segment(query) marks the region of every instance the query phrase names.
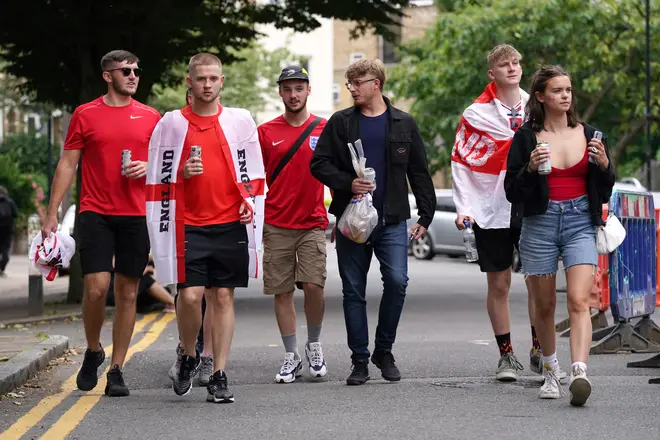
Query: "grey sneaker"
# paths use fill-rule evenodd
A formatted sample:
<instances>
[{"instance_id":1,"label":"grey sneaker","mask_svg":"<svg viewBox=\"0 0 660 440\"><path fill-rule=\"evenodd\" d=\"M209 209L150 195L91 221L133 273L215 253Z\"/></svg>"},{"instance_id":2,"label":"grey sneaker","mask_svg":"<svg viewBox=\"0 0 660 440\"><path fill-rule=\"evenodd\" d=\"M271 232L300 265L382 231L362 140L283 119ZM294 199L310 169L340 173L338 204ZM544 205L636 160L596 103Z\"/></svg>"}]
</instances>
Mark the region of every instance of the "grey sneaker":
<instances>
[{"instance_id":1,"label":"grey sneaker","mask_svg":"<svg viewBox=\"0 0 660 440\"><path fill-rule=\"evenodd\" d=\"M496 373L496 379L500 381L516 381L518 377L517 371L523 371L523 367L517 359L513 353L507 353L502 355L499 361L498 366Z\"/></svg>"},{"instance_id":2,"label":"grey sneaker","mask_svg":"<svg viewBox=\"0 0 660 440\"><path fill-rule=\"evenodd\" d=\"M576 364L571 370L571 373L569 389L570 397L570 404L574 406L582 406L585 404L591 393L591 384L586 374L586 371Z\"/></svg>"},{"instance_id":3,"label":"grey sneaker","mask_svg":"<svg viewBox=\"0 0 660 440\"><path fill-rule=\"evenodd\" d=\"M530 370L535 373L541 376L545 380L544 368L542 358L542 353L540 350L530 349ZM560 382L567 378L568 374L564 371L558 365L558 370L554 373Z\"/></svg>"},{"instance_id":4,"label":"grey sneaker","mask_svg":"<svg viewBox=\"0 0 660 440\"><path fill-rule=\"evenodd\" d=\"M542 357L542 353L539 349L532 348L530 351L530 371L531 371L539 375L543 375L542 360L541 355Z\"/></svg>"},{"instance_id":5,"label":"grey sneaker","mask_svg":"<svg viewBox=\"0 0 660 440\"><path fill-rule=\"evenodd\" d=\"M181 362L184 352L184 351L181 345L179 344L176 349L176 359L169 371L168 374L171 380L174 380L180 368Z\"/></svg>"},{"instance_id":6,"label":"grey sneaker","mask_svg":"<svg viewBox=\"0 0 660 440\"><path fill-rule=\"evenodd\" d=\"M210 377L213 373L213 356L201 356L201 365L199 371L199 381L200 385L205 386L209 384Z\"/></svg>"}]
</instances>

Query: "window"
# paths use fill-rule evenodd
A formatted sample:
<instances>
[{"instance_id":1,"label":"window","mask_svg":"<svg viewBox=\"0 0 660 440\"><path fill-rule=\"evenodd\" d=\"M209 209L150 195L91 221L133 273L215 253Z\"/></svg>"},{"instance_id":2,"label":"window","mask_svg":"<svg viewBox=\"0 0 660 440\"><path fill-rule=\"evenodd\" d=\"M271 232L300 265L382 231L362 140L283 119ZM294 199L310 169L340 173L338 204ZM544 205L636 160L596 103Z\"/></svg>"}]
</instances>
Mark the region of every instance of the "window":
<instances>
[{"instance_id":1,"label":"window","mask_svg":"<svg viewBox=\"0 0 660 440\"><path fill-rule=\"evenodd\" d=\"M437 200L436 211L448 212L452 213L456 213L456 207L453 201L453 197L438 197Z\"/></svg>"},{"instance_id":2,"label":"window","mask_svg":"<svg viewBox=\"0 0 660 440\"><path fill-rule=\"evenodd\" d=\"M364 59L364 53L360 52L354 52L350 54L349 59L349 64L353 64L353 63L362 59L363 57Z\"/></svg>"},{"instance_id":3,"label":"window","mask_svg":"<svg viewBox=\"0 0 660 440\"><path fill-rule=\"evenodd\" d=\"M381 36L380 40L381 44L381 57L380 57L384 64L394 64L399 62L399 57L396 48L401 45L402 36L401 38L401 23L388 26L388 28L393 35L389 37Z\"/></svg>"},{"instance_id":4,"label":"window","mask_svg":"<svg viewBox=\"0 0 660 440\"><path fill-rule=\"evenodd\" d=\"M332 94L333 104L337 105L338 104L340 103L340 85L336 83L334 83L332 87Z\"/></svg>"}]
</instances>

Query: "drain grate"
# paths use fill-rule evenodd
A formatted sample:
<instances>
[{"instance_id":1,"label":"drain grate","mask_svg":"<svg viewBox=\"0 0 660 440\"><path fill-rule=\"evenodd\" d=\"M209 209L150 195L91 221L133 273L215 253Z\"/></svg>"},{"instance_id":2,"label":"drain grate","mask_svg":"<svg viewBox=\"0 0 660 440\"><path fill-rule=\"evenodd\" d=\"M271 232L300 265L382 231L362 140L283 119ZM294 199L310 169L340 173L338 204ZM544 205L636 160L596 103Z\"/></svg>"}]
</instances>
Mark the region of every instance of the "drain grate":
<instances>
[{"instance_id":1,"label":"drain grate","mask_svg":"<svg viewBox=\"0 0 660 440\"><path fill-rule=\"evenodd\" d=\"M512 382L500 382L495 379L484 378L476 379L458 379L437 381L432 383L433 386L444 388L465 389L499 388L503 387L530 388L538 389L542 385L541 378L537 379L532 377L524 377Z\"/></svg>"}]
</instances>

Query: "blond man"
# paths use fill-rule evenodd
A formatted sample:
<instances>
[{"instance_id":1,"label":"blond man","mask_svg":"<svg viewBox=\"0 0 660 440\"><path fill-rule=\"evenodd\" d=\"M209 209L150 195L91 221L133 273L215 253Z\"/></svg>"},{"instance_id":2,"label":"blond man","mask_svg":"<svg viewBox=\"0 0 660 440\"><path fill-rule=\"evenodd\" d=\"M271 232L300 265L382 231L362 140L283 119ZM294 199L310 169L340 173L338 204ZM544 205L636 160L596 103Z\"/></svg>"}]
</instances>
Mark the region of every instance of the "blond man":
<instances>
[{"instance_id":1,"label":"blond man","mask_svg":"<svg viewBox=\"0 0 660 440\"><path fill-rule=\"evenodd\" d=\"M461 231L468 222L474 230L479 258L478 263L481 271L487 274L487 309L498 347L500 356L495 375L498 381L515 381L523 368L514 353L510 332L509 299L513 253L519 242L521 226L521 210L507 201L503 184L506 168L506 160L513 136L525 119L524 108L530 96L519 87L522 75L521 54L509 44L500 44L492 49L487 58L489 83L481 95L463 113L459 123L452 153L452 178L453 196L457 209L456 227ZM540 347L533 324L534 306L530 295L528 310L531 325L532 345L530 352L530 369L541 375L541 356Z\"/></svg>"},{"instance_id":2,"label":"blond man","mask_svg":"<svg viewBox=\"0 0 660 440\"><path fill-rule=\"evenodd\" d=\"M383 280L383 290L375 339L375 345L371 360L381 371L382 377L389 381L399 381L402 376L391 353L404 303L408 281L407 246L409 235L418 238L424 234L434 216L436 201L434 188L429 171L424 145L415 120L408 114L394 107L383 94L386 77L383 63L376 59L363 59L351 65L346 72L347 85L354 102L353 106L335 113L329 120L318 141L310 166L313 175L333 191L333 200L328 210L339 219L353 196L373 192L373 201L379 216L378 225L364 244L355 242L336 231L336 246L339 270L343 287L343 303L349 348L352 352L352 372L347 380L347 385L362 385L369 380L368 364L370 355L366 306L366 281L373 253L378 259ZM367 160L366 166L375 169L377 185L357 177L352 164L347 142L355 143L357 139L361 140ZM420 217L417 224L408 232L406 222L410 215L407 178L415 196Z\"/></svg>"}]
</instances>

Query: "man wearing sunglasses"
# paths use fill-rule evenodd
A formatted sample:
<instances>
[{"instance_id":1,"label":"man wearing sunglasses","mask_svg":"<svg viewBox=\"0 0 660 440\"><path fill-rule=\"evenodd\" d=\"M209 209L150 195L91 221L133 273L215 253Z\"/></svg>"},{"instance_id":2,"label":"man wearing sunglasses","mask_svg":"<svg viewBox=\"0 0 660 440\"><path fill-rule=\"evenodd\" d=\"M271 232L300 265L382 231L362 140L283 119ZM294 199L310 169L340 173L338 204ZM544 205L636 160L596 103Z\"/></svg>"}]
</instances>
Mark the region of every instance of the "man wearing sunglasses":
<instances>
[{"instance_id":1,"label":"man wearing sunglasses","mask_svg":"<svg viewBox=\"0 0 660 440\"><path fill-rule=\"evenodd\" d=\"M139 81L138 57L122 49L108 52L101 60L102 77L107 85L107 93L92 101L79 106L72 115L62 155L54 177L47 216L41 229L44 239L57 230L58 222L57 211L76 173L76 169L82 157L82 182L78 221L78 243L84 282L83 316L87 345L83 363L77 377L77 387L83 391L90 391L98 384L97 369L105 361L105 353L100 342L100 333L104 319L104 310L111 272L115 271L114 291L116 300L111 368L107 375L106 396L128 396L130 392L123 379L122 368L132 335L135 321L137 286L148 261L150 246L146 220L145 180L149 141L160 116L156 110L134 100ZM124 150L130 150L130 158L125 155Z\"/></svg>"}]
</instances>

